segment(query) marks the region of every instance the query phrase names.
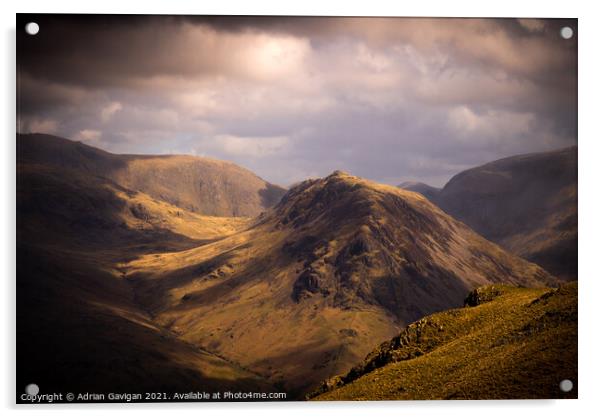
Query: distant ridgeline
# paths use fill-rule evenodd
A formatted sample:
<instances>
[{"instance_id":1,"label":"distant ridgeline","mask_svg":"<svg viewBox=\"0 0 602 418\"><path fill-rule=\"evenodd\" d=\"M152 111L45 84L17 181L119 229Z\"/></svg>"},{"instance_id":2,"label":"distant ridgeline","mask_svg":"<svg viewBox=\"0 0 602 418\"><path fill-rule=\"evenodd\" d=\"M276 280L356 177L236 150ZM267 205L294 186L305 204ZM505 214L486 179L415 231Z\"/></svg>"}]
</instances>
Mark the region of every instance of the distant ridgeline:
<instances>
[{"instance_id":1,"label":"distant ridgeline","mask_svg":"<svg viewBox=\"0 0 602 418\"><path fill-rule=\"evenodd\" d=\"M20 164L39 164L49 167L73 170L111 179L124 188L145 193L154 198L199 214L217 216L255 216L278 202L285 189L266 182L251 172L232 163L213 159L182 155L122 155L112 154L84 144L53 136L38 134L30 134L17 136L17 156Z\"/></svg>"},{"instance_id":2,"label":"distant ridgeline","mask_svg":"<svg viewBox=\"0 0 602 418\"><path fill-rule=\"evenodd\" d=\"M538 264L551 273L564 280L577 280L577 146L556 151L521 155L499 160L459 173L448 182L443 189L437 189L421 183L403 183L399 187L421 193L452 216L468 225L481 235L518 255Z\"/></svg>"}]
</instances>

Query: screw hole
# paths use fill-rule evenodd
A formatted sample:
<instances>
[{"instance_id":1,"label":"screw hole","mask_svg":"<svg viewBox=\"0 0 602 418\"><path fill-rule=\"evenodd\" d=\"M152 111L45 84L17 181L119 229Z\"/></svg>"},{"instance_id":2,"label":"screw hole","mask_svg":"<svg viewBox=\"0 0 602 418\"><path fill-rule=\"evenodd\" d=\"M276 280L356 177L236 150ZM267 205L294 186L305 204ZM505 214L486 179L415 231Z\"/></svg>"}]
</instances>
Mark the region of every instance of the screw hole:
<instances>
[{"instance_id":1,"label":"screw hole","mask_svg":"<svg viewBox=\"0 0 602 418\"><path fill-rule=\"evenodd\" d=\"M27 395L34 396L38 394L39 392L39 386L33 383L26 385L25 391Z\"/></svg>"},{"instance_id":2,"label":"screw hole","mask_svg":"<svg viewBox=\"0 0 602 418\"><path fill-rule=\"evenodd\" d=\"M560 386L561 391L566 392L570 392L573 388L573 383L571 380L567 379L561 381L559 386Z\"/></svg>"},{"instance_id":3,"label":"screw hole","mask_svg":"<svg viewBox=\"0 0 602 418\"><path fill-rule=\"evenodd\" d=\"M567 40L572 38L573 36L573 30L571 27L565 26L567 27L563 27L560 31L560 34L562 38L567 39Z\"/></svg>"},{"instance_id":4,"label":"screw hole","mask_svg":"<svg viewBox=\"0 0 602 418\"><path fill-rule=\"evenodd\" d=\"M25 25L25 30L27 34L31 35L35 35L39 32L40 28L38 24L34 22L30 22Z\"/></svg>"}]
</instances>

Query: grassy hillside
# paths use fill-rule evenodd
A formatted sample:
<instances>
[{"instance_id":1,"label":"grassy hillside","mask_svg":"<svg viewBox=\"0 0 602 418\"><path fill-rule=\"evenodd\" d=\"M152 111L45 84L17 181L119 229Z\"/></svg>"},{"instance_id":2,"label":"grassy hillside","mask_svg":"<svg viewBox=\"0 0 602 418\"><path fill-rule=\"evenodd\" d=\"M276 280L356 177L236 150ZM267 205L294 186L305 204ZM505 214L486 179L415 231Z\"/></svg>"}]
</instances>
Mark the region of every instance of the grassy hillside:
<instances>
[{"instance_id":1,"label":"grassy hillside","mask_svg":"<svg viewBox=\"0 0 602 418\"><path fill-rule=\"evenodd\" d=\"M318 400L450 399L513 399L536 398L577 398L577 283L573 282L556 289L533 289L494 285L476 289L466 299L467 307L438 313L426 317L410 325L396 337L384 343L368 355L364 361L346 374L328 380L309 397ZM559 382L569 378L576 385L570 393L564 393L559 388Z\"/></svg>"}]
</instances>

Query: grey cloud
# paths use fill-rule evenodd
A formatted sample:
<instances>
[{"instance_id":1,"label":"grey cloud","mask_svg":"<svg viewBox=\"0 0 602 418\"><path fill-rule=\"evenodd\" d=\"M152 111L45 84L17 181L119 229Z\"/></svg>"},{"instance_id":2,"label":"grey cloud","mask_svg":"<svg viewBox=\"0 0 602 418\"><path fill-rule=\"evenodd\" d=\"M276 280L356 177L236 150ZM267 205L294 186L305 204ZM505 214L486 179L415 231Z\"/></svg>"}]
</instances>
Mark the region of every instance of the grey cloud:
<instances>
[{"instance_id":1,"label":"grey cloud","mask_svg":"<svg viewBox=\"0 0 602 418\"><path fill-rule=\"evenodd\" d=\"M21 131L44 130L85 141L114 152L157 153L193 153L231 160L249 168L270 181L286 185L309 176L320 176L337 169L393 184L410 179L441 185L458 170L512 154L552 149L576 143L576 39L565 41L558 36L559 27L569 24L577 29L576 20L338 18L262 17L175 17L59 16L48 15L35 17L42 29L38 38L18 34L19 114ZM19 21L31 20L31 16L19 15Z\"/></svg>"}]
</instances>

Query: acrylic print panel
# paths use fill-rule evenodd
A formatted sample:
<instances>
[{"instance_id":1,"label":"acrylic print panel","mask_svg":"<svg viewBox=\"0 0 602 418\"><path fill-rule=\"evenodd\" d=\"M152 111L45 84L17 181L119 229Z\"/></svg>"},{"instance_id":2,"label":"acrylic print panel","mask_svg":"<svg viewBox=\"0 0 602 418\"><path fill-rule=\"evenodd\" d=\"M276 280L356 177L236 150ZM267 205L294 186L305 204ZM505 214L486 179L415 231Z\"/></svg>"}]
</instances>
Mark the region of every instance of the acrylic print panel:
<instances>
[{"instance_id":1,"label":"acrylic print panel","mask_svg":"<svg viewBox=\"0 0 602 418\"><path fill-rule=\"evenodd\" d=\"M204 16L34 15L17 15L17 403L126 402L577 398L577 21L573 19L496 19Z\"/></svg>"}]
</instances>

